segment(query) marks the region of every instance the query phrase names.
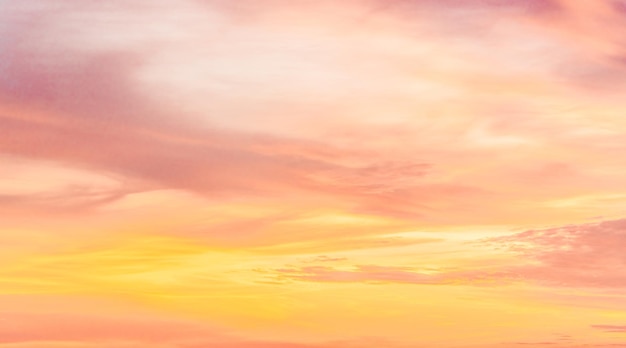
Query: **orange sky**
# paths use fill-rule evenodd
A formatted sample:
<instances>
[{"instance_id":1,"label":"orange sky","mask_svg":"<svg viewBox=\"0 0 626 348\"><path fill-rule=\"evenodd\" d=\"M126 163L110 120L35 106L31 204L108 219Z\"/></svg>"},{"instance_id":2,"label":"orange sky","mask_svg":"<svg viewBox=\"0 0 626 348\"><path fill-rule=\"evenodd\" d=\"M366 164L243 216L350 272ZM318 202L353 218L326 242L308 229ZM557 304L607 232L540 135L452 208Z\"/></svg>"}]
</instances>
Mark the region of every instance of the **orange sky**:
<instances>
[{"instance_id":1,"label":"orange sky","mask_svg":"<svg viewBox=\"0 0 626 348\"><path fill-rule=\"evenodd\" d=\"M0 348L542 348L626 348L626 0L135 0L0 0Z\"/></svg>"}]
</instances>

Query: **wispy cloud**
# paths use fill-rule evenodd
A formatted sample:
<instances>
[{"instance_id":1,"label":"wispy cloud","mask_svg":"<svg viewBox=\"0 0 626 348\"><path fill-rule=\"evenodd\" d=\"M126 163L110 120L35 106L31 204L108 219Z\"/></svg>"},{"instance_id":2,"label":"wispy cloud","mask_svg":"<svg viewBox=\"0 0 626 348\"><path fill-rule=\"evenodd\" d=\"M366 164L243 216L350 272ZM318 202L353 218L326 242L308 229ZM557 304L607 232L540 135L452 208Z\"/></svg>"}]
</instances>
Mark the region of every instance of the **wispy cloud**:
<instances>
[{"instance_id":1,"label":"wispy cloud","mask_svg":"<svg viewBox=\"0 0 626 348\"><path fill-rule=\"evenodd\" d=\"M626 325L592 325L591 327L595 329L601 330L607 332L626 333Z\"/></svg>"},{"instance_id":2,"label":"wispy cloud","mask_svg":"<svg viewBox=\"0 0 626 348\"><path fill-rule=\"evenodd\" d=\"M0 294L71 294L54 300L53 311L24 300L19 307L0 302L12 325L0 325L0 336L6 347L122 347L292 347L296 348L429 346L494 347L505 341L526 345L570 347L616 345L621 326L589 324L620 321L626 280L625 265L626 149L625 1L543 0L401 0L292 1L280 0L152 0L95 2L75 0L0 1ZM84 296L123 300L168 312L157 318L127 310L111 313L105 304L84 303L85 311L72 311L74 300ZM570 340L555 339L553 332L565 332ZM371 332L386 339L367 338Z\"/></svg>"},{"instance_id":3,"label":"wispy cloud","mask_svg":"<svg viewBox=\"0 0 626 348\"><path fill-rule=\"evenodd\" d=\"M626 237L626 221L620 219L586 224L565 226L540 230L532 230L504 237L493 238L489 242L517 253L524 257L529 264L514 269L521 277L548 285L591 287L626 287L626 275L622 271L621 265L626 262L624 244Z\"/></svg>"}]
</instances>

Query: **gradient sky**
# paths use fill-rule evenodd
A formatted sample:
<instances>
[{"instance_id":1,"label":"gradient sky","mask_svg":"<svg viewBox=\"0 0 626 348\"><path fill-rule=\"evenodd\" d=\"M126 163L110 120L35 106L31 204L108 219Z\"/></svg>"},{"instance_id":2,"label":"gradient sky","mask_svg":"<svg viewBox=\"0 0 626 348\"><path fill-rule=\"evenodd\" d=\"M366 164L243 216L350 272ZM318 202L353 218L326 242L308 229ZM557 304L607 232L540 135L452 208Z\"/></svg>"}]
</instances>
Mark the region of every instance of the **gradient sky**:
<instances>
[{"instance_id":1,"label":"gradient sky","mask_svg":"<svg viewBox=\"0 0 626 348\"><path fill-rule=\"evenodd\" d=\"M626 0L108 0L0 0L0 348L542 348L614 348L626 346Z\"/></svg>"}]
</instances>

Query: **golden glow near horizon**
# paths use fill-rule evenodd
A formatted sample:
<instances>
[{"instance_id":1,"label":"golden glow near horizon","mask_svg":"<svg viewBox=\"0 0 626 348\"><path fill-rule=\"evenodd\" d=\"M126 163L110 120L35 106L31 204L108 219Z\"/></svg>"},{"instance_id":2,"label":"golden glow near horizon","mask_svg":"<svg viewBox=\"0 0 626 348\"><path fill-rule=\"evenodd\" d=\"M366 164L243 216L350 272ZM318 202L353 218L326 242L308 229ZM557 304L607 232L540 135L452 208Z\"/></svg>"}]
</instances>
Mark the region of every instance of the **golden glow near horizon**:
<instances>
[{"instance_id":1,"label":"golden glow near horizon","mask_svg":"<svg viewBox=\"0 0 626 348\"><path fill-rule=\"evenodd\" d=\"M397 1L173 0L104 1L56 0L0 0L0 348L401 348L620 347L626 345L626 117L626 47L624 43L626 0Z\"/></svg>"}]
</instances>

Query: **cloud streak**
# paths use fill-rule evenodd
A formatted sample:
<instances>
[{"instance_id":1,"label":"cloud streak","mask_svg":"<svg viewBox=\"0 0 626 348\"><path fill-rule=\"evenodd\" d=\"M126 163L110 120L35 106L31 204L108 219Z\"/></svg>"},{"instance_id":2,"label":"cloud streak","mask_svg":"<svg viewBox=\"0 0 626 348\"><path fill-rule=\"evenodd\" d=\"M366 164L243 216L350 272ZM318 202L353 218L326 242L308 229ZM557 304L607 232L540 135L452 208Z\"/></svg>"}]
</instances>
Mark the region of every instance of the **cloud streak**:
<instances>
[{"instance_id":1,"label":"cloud streak","mask_svg":"<svg viewBox=\"0 0 626 348\"><path fill-rule=\"evenodd\" d=\"M523 277L546 284L559 286L620 287L626 286L626 275L622 271L622 266L626 261L624 254L624 240L626 236L626 221L621 219L578 225L574 225L538 230L532 230L508 236L495 238L489 241L520 254L534 265L521 266L517 270Z\"/></svg>"},{"instance_id":2,"label":"cloud streak","mask_svg":"<svg viewBox=\"0 0 626 348\"><path fill-rule=\"evenodd\" d=\"M626 326L622 325L592 325L591 327L595 329L601 330L606 332L625 333L626 333Z\"/></svg>"}]
</instances>

